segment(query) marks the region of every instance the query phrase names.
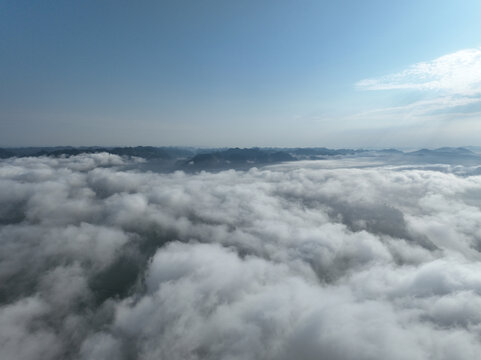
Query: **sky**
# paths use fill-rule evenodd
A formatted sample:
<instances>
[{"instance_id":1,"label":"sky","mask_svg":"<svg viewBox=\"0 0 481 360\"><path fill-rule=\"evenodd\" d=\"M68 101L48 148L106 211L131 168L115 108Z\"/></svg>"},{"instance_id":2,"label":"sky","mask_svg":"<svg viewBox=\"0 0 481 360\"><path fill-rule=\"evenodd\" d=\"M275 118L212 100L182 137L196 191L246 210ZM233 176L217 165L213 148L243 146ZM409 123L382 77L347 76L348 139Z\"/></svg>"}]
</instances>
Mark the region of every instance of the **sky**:
<instances>
[{"instance_id":1,"label":"sky","mask_svg":"<svg viewBox=\"0 0 481 360\"><path fill-rule=\"evenodd\" d=\"M83 1L79 2L6 0L0 3L0 146L110 145L243 146L397 147L401 148L479 145L481 98L481 3L477 1L276 1Z\"/></svg>"}]
</instances>

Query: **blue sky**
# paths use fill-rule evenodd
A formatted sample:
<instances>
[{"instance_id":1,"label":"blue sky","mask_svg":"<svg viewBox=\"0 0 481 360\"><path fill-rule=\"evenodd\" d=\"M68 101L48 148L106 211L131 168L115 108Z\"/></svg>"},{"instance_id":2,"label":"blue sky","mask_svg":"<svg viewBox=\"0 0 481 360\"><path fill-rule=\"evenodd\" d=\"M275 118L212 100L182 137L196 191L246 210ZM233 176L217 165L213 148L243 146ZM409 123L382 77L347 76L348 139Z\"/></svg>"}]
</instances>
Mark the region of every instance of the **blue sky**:
<instances>
[{"instance_id":1,"label":"blue sky","mask_svg":"<svg viewBox=\"0 0 481 360\"><path fill-rule=\"evenodd\" d=\"M220 146L431 147L445 145L479 145L481 96L481 1L107 1L0 1L0 146L33 145L173 145Z\"/></svg>"}]
</instances>

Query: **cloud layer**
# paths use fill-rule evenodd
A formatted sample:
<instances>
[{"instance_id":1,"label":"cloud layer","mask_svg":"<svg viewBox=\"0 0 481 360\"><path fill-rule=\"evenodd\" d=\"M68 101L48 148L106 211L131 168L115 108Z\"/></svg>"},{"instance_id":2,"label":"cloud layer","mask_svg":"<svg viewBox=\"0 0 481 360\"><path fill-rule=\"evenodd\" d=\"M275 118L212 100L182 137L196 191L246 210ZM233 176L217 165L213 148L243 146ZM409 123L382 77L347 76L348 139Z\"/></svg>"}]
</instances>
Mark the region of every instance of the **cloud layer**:
<instances>
[{"instance_id":1,"label":"cloud layer","mask_svg":"<svg viewBox=\"0 0 481 360\"><path fill-rule=\"evenodd\" d=\"M232 170L215 173L186 174L182 172L159 174L125 169L126 159L103 153L64 158L29 158L4 160L0 166L0 344L1 359L294 359L474 359L480 351L481 250L481 178L477 176L457 176L446 168L441 172L412 167L397 167L387 164L361 168L349 163L302 162L240 172Z\"/></svg>"}]
</instances>

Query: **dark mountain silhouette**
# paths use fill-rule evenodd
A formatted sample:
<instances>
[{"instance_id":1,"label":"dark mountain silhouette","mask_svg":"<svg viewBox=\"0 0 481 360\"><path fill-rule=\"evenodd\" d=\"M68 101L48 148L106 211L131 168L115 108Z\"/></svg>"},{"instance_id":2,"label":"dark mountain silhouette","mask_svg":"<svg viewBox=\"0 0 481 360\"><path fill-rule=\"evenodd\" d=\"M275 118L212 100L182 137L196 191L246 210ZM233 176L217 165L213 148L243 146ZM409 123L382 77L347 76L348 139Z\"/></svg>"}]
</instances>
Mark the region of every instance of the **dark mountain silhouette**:
<instances>
[{"instance_id":1,"label":"dark mountain silhouette","mask_svg":"<svg viewBox=\"0 0 481 360\"><path fill-rule=\"evenodd\" d=\"M424 148L419 150L407 153L408 155L423 156L461 156L475 156L476 154L470 150L462 147L452 148L454 147L441 147L433 150Z\"/></svg>"},{"instance_id":2,"label":"dark mountain silhouette","mask_svg":"<svg viewBox=\"0 0 481 360\"><path fill-rule=\"evenodd\" d=\"M13 155L15 154L10 151L6 150L2 148L0 148L0 158L7 158L15 156Z\"/></svg>"},{"instance_id":3,"label":"dark mountain silhouette","mask_svg":"<svg viewBox=\"0 0 481 360\"><path fill-rule=\"evenodd\" d=\"M9 157L16 156L20 157L29 156L51 156L55 157L66 156L73 156L81 154L105 152L122 156L132 156L141 157L147 159L155 159L168 160L191 157L195 154L195 150L186 148L166 147L138 146L134 147L77 147L56 147L34 148L14 148L7 150L4 157Z\"/></svg>"},{"instance_id":4,"label":"dark mountain silhouette","mask_svg":"<svg viewBox=\"0 0 481 360\"><path fill-rule=\"evenodd\" d=\"M398 155L405 154L401 151L396 149L390 148L388 149L383 149L374 151L376 152L386 154L400 154Z\"/></svg>"},{"instance_id":5,"label":"dark mountain silhouette","mask_svg":"<svg viewBox=\"0 0 481 360\"><path fill-rule=\"evenodd\" d=\"M225 150L198 154L182 163L183 167L198 168L212 168L241 167L266 164L297 160L287 152L276 150L269 150L257 148L247 148L243 149L237 148L232 148Z\"/></svg>"},{"instance_id":6,"label":"dark mountain silhouette","mask_svg":"<svg viewBox=\"0 0 481 360\"><path fill-rule=\"evenodd\" d=\"M322 147L318 148L297 148L289 149L289 152L294 155L307 156L326 156L347 155L352 155L366 151L361 149L356 150L352 149L330 149Z\"/></svg>"}]
</instances>

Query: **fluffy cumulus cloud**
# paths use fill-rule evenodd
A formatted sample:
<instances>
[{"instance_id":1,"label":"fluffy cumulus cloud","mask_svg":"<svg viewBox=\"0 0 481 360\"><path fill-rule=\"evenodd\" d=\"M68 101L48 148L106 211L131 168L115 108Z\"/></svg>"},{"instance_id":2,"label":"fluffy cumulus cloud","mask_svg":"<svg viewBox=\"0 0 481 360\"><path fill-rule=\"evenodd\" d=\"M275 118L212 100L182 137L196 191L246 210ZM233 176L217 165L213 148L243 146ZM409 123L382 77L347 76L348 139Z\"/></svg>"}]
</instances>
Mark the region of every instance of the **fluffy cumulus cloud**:
<instances>
[{"instance_id":1,"label":"fluffy cumulus cloud","mask_svg":"<svg viewBox=\"0 0 481 360\"><path fill-rule=\"evenodd\" d=\"M104 153L59 159L33 158L2 160L0 170L0 358L11 359L333 359L476 359L481 350L481 255L481 177L444 167L442 172L424 168L381 164L360 167L350 162L300 162L244 171L157 174L133 170L129 160Z\"/></svg>"}]
</instances>

